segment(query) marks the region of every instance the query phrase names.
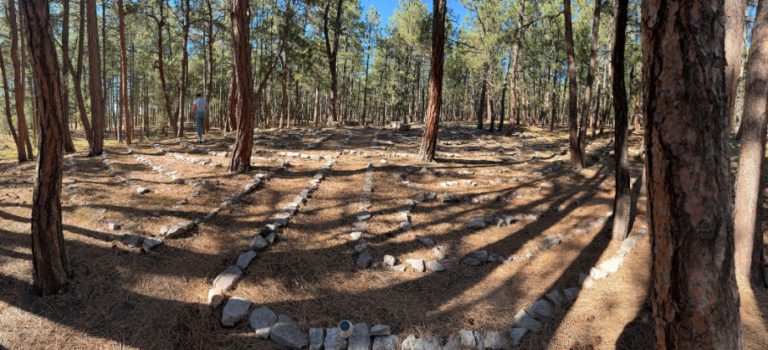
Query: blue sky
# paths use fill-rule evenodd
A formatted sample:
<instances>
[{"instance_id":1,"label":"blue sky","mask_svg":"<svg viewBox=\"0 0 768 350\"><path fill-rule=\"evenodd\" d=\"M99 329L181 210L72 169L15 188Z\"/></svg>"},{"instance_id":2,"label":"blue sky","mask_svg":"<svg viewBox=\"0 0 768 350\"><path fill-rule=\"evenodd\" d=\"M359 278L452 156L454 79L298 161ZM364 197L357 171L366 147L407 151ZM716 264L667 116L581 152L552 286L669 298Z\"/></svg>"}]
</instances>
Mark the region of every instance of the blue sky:
<instances>
[{"instance_id":1,"label":"blue sky","mask_svg":"<svg viewBox=\"0 0 768 350\"><path fill-rule=\"evenodd\" d=\"M376 10L382 17L381 26L385 26L389 23L389 19L393 14L399 2L398 0L359 0L365 12L373 5ZM468 12L458 0L448 0L447 5L448 8L453 10L454 17L457 15L459 22ZM426 4L429 11L431 12L433 5L431 0L410 0L413 1L421 1Z\"/></svg>"}]
</instances>

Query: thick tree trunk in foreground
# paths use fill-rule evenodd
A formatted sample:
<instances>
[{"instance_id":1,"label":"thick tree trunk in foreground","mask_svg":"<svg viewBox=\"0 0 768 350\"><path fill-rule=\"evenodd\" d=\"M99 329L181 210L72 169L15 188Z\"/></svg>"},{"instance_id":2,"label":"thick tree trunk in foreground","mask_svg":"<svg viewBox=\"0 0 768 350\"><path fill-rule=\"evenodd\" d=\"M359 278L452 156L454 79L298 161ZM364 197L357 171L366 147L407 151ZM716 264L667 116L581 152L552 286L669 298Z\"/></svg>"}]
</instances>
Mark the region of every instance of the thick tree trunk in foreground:
<instances>
[{"instance_id":1,"label":"thick tree trunk in foreground","mask_svg":"<svg viewBox=\"0 0 768 350\"><path fill-rule=\"evenodd\" d=\"M425 130L423 140L418 158L422 161L428 162L434 160L436 149L442 99L442 89L443 73L445 30L446 0L433 0L432 46L430 65L429 96L429 101L425 124Z\"/></svg>"},{"instance_id":2,"label":"thick tree trunk in foreground","mask_svg":"<svg viewBox=\"0 0 768 350\"><path fill-rule=\"evenodd\" d=\"M592 86L594 78L597 61L600 18L601 8L601 1L593 1L594 5L594 13L593 18L591 52L585 88L584 100L581 115L578 138L581 167L585 167L587 129L591 105L592 91Z\"/></svg>"},{"instance_id":3,"label":"thick tree trunk in foreground","mask_svg":"<svg viewBox=\"0 0 768 350\"><path fill-rule=\"evenodd\" d=\"M325 8L323 20L323 27L327 57L328 57L329 68L331 79L330 104L330 111L329 122L337 122L337 58L339 39L341 32L341 20L343 0L339 0L337 7L336 20L333 25L335 33L332 45L330 41L328 26L328 13L331 5L331 1L328 1Z\"/></svg>"},{"instance_id":4,"label":"thick tree trunk in foreground","mask_svg":"<svg viewBox=\"0 0 768 350\"><path fill-rule=\"evenodd\" d=\"M132 141L132 134L133 130L132 125L132 116L128 96L128 87L127 82L128 78L127 69L127 64L128 66L125 39L125 30L123 4L123 0L117 0L119 21L120 56L121 67L120 90L120 103L122 106L125 123L125 141L126 145L131 145ZM118 130L115 132L119 133L122 131Z\"/></svg>"},{"instance_id":5,"label":"thick tree trunk in foreground","mask_svg":"<svg viewBox=\"0 0 768 350\"><path fill-rule=\"evenodd\" d=\"M650 218L652 250L652 272L651 295L657 349L740 349L742 345L739 295L734 272L734 244L729 171L729 141L724 57L723 2L669 0L665 2L643 1L642 6L642 28L644 100L646 158L648 166L648 210Z\"/></svg>"},{"instance_id":6,"label":"thick tree trunk in foreground","mask_svg":"<svg viewBox=\"0 0 768 350\"><path fill-rule=\"evenodd\" d=\"M614 42L612 46L611 66L613 79L612 86L616 125L615 130L614 159L616 166L616 187L614 205L614 218L612 232L612 239L622 241L628 237L631 205L630 168L628 150L628 109L624 75L624 60L626 36L626 28L628 12L628 0L617 0L614 16Z\"/></svg>"},{"instance_id":7,"label":"thick tree trunk in foreground","mask_svg":"<svg viewBox=\"0 0 768 350\"><path fill-rule=\"evenodd\" d=\"M64 65L61 73L62 81L61 79L63 122L64 127L63 130L63 138L64 149L66 153L73 153L76 151L69 128L70 109L69 106L69 95L68 76L70 73L67 65ZM70 7L69 0L62 0L62 44L61 48L63 59L68 59L69 55L69 17Z\"/></svg>"},{"instance_id":8,"label":"thick tree trunk in foreground","mask_svg":"<svg viewBox=\"0 0 768 350\"><path fill-rule=\"evenodd\" d=\"M40 132L38 140L39 153L33 195L31 228L33 264L35 273L35 285L43 295L55 294L66 287L67 279L71 274L71 268L65 248L62 227L61 195L63 152L62 136L64 127L59 71L52 29L49 20L49 3L45 0L20 0L20 9L25 15L32 68L37 97Z\"/></svg>"},{"instance_id":9,"label":"thick tree trunk in foreground","mask_svg":"<svg viewBox=\"0 0 768 350\"><path fill-rule=\"evenodd\" d=\"M9 0L7 9L8 17L8 21L10 25L11 45L10 52L14 76L14 86L15 104L18 127L18 138L20 144L27 147L18 147L18 159L20 163L28 160L33 156L29 134L26 122L24 107L24 87L22 75L22 62L19 61L18 40L18 26L17 24L14 0Z\"/></svg>"},{"instance_id":10,"label":"thick tree trunk in foreground","mask_svg":"<svg viewBox=\"0 0 768 350\"><path fill-rule=\"evenodd\" d=\"M250 160L252 151L253 135L253 97L252 92L253 86L252 82L250 53L248 15L248 0L233 0L231 17L232 23L234 57L237 83L239 112L237 123L237 139L229 168L233 172L247 171L250 167Z\"/></svg>"},{"instance_id":11,"label":"thick tree trunk in foreground","mask_svg":"<svg viewBox=\"0 0 768 350\"><path fill-rule=\"evenodd\" d=\"M768 93L768 34L768 1L759 0L754 25L752 32L752 42L750 46L744 102L745 106L742 124L740 156L737 176L734 217L735 271L738 276L749 277L763 285L762 258L763 234L758 221L761 216L761 203L760 184L766 148L766 127L768 127L767 101ZM726 78L730 71L726 70Z\"/></svg>"},{"instance_id":12,"label":"thick tree trunk in foreground","mask_svg":"<svg viewBox=\"0 0 768 350\"><path fill-rule=\"evenodd\" d=\"M103 152L105 117L105 107L102 98L101 67L101 58L99 52L99 42L97 26L96 4L94 0L87 0L87 29L88 45L89 67L89 83L91 100L92 138L91 148L89 152L89 156L100 156Z\"/></svg>"},{"instance_id":13,"label":"thick tree trunk in foreground","mask_svg":"<svg viewBox=\"0 0 768 350\"><path fill-rule=\"evenodd\" d=\"M738 95L739 83L741 77L743 64L745 24L745 11L747 7L747 2L742 0L725 0L725 56L727 64L725 69L726 89L728 104L727 110L729 122L729 128L733 127L733 118L737 95Z\"/></svg>"},{"instance_id":14,"label":"thick tree trunk in foreground","mask_svg":"<svg viewBox=\"0 0 768 350\"><path fill-rule=\"evenodd\" d=\"M564 0L565 33L567 60L567 66L569 81L569 110L568 114L570 135L569 137L570 141L569 145L571 156L571 165L578 170L583 168L584 161L579 144L578 135L578 113L577 100L578 96L574 55L572 22L571 15L571 4L570 0Z\"/></svg>"},{"instance_id":15,"label":"thick tree trunk in foreground","mask_svg":"<svg viewBox=\"0 0 768 350\"><path fill-rule=\"evenodd\" d=\"M6 74L4 58L1 49L0 51L0 70L2 73L2 80L4 97L6 116L7 122L16 146L17 151L22 149L24 145L20 143L13 123L10 108L10 99L8 91L8 83Z\"/></svg>"}]
</instances>

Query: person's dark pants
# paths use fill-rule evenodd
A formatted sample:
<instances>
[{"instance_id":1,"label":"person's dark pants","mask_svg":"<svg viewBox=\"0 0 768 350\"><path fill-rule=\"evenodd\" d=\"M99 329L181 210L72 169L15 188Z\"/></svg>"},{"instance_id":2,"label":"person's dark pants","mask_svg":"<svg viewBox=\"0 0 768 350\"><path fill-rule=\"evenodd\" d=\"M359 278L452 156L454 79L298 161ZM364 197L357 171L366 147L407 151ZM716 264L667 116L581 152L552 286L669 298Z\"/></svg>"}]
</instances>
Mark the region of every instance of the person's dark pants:
<instances>
[{"instance_id":1,"label":"person's dark pants","mask_svg":"<svg viewBox=\"0 0 768 350\"><path fill-rule=\"evenodd\" d=\"M204 111L197 111L195 114L195 120L197 128L197 130L198 140L202 140L202 136L203 128L207 113Z\"/></svg>"}]
</instances>

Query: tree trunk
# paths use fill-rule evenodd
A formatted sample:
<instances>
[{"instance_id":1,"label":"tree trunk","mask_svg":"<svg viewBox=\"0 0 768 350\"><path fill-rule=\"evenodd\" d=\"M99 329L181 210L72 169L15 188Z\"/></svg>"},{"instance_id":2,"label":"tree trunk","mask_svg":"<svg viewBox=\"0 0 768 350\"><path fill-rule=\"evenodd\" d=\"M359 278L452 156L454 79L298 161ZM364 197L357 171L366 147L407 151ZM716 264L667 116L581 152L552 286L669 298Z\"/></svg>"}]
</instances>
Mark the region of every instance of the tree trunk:
<instances>
[{"instance_id":1,"label":"tree trunk","mask_svg":"<svg viewBox=\"0 0 768 350\"><path fill-rule=\"evenodd\" d=\"M429 103L426 118L424 136L418 158L422 161L427 162L434 160L436 149L436 145L440 116L440 111L442 100L442 89L443 73L445 30L446 0L433 0L432 46L430 64L429 93Z\"/></svg>"},{"instance_id":2,"label":"tree trunk","mask_svg":"<svg viewBox=\"0 0 768 350\"><path fill-rule=\"evenodd\" d=\"M163 43L162 28L166 25L164 16L163 18L164 1L166 0L161 0L160 7L160 19L155 19L158 27L157 34L158 32L158 68L161 84L166 111L169 123L172 129L173 135L177 135L178 129L175 117L172 113L170 101L167 91L163 62ZM94 0L87 0L90 1Z\"/></svg>"},{"instance_id":3,"label":"tree trunk","mask_svg":"<svg viewBox=\"0 0 768 350\"><path fill-rule=\"evenodd\" d=\"M7 9L8 15L8 21L10 25L11 45L10 52L14 76L14 86L15 104L17 120L19 144L27 147L18 147L18 159L20 163L28 160L33 156L29 134L26 122L24 107L24 85L21 73L23 62L19 62L18 35L18 26L16 18L14 0L9 0Z\"/></svg>"},{"instance_id":4,"label":"tree trunk","mask_svg":"<svg viewBox=\"0 0 768 350\"><path fill-rule=\"evenodd\" d=\"M341 20L343 0L339 0L337 7L336 20L334 23L335 34L333 38L333 45L331 45L328 28L328 13L331 5L331 1L328 1L325 8L323 20L323 28L326 48L326 52L328 57L329 69L331 78L330 105L330 122L337 122L337 116L336 104L337 100L337 73L336 68L338 48L339 38L341 34Z\"/></svg>"},{"instance_id":5,"label":"tree trunk","mask_svg":"<svg viewBox=\"0 0 768 350\"><path fill-rule=\"evenodd\" d=\"M640 96L640 92L642 87L642 83L636 82L636 99L634 117L634 122L633 131L636 132L640 132L639 120L640 110L641 101Z\"/></svg>"},{"instance_id":6,"label":"tree trunk","mask_svg":"<svg viewBox=\"0 0 768 350\"><path fill-rule=\"evenodd\" d=\"M728 102L728 107L727 111L729 120L729 130L733 129L733 118L735 106L739 88L739 83L743 65L745 22L745 12L747 8L747 2L738 0L726 0L725 5L725 56L727 64L725 70L726 78L726 90Z\"/></svg>"},{"instance_id":7,"label":"tree trunk","mask_svg":"<svg viewBox=\"0 0 768 350\"><path fill-rule=\"evenodd\" d=\"M83 125L84 133L90 149L92 146L92 133L90 124L88 120L85 104L82 92L82 77L83 65L82 61L83 57L84 39L85 35L78 35L78 43L77 64L76 71L72 69L71 62L68 57L64 57L70 70L74 72L73 76L74 80L75 92L78 108L81 124ZM86 4L87 0L80 0L80 20L78 33L85 33L86 13Z\"/></svg>"},{"instance_id":8,"label":"tree trunk","mask_svg":"<svg viewBox=\"0 0 768 350\"><path fill-rule=\"evenodd\" d=\"M103 152L105 117L105 108L103 99L101 77L101 58L99 52L99 42L97 25L96 4L96 0L87 0L87 29L88 45L89 67L89 82L91 101L92 135L92 142L89 156L100 156Z\"/></svg>"},{"instance_id":9,"label":"tree trunk","mask_svg":"<svg viewBox=\"0 0 768 350\"><path fill-rule=\"evenodd\" d=\"M514 125L515 118L520 118L516 114L518 110L516 95L517 89L517 76L516 72L519 53L519 43L522 38L522 30L525 0L519 0L518 21L516 25L517 30L516 34L516 38L513 43L512 56L512 64L510 70L509 80L510 90L510 109L509 126L505 135L510 136L514 131Z\"/></svg>"},{"instance_id":10,"label":"tree trunk","mask_svg":"<svg viewBox=\"0 0 768 350\"><path fill-rule=\"evenodd\" d=\"M122 107L125 123L125 141L126 145L131 145L132 141L132 116L128 96L128 87L127 82L128 78L127 69L127 64L128 66L125 39L125 30L123 4L123 0L117 0L119 21L120 54L121 65L120 94L120 102ZM120 133L119 128L116 133Z\"/></svg>"},{"instance_id":11,"label":"tree trunk","mask_svg":"<svg viewBox=\"0 0 768 350\"><path fill-rule=\"evenodd\" d=\"M485 114L486 100L487 94L486 89L487 91L487 79L483 78L482 83L483 83L479 103L477 109L477 129L482 131L483 127L483 118Z\"/></svg>"},{"instance_id":12,"label":"tree trunk","mask_svg":"<svg viewBox=\"0 0 768 350\"><path fill-rule=\"evenodd\" d=\"M734 243L729 171L729 143L724 53L723 2L687 1L671 0L666 2L643 1L642 6L642 32L645 134L648 171L648 212L650 216L652 264L651 298L657 349L738 349L742 347L739 293L734 272Z\"/></svg>"},{"instance_id":13,"label":"tree trunk","mask_svg":"<svg viewBox=\"0 0 768 350\"><path fill-rule=\"evenodd\" d=\"M228 171L236 172L247 171L250 167L250 159L252 151L253 137L253 104L252 91L253 87L251 71L248 12L248 0L233 0L231 14L233 34L233 46L238 94L237 102L240 107L237 124L237 139Z\"/></svg>"},{"instance_id":14,"label":"tree trunk","mask_svg":"<svg viewBox=\"0 0 768 350\"><path fill-rule=\"evenodd\" d=\"M315 89L315 101L314 105L313 122L315 127L319 126L318 125L319 109L320 105L319 92L319 80L316 80Z\"/></svg>"},{"instance_id":15,"label":"tree trunk","mask_svg":"<svg viewBox=\"0 0 768 350\"><path fill-rule=\"evenodd\" d=\"M211 103L211 98L213 86L213 80L214 60L213 56L214 34L214 27L211 0L206 0L205 2L207 7L208 17L208 31L207 29L208 40L206 62L208 69L207 71L208 75L206 80L205 93L205 98L208 103ZM205 119L203 131L207 133L210 126L210 116Z\"/></svg>"},{"instance_id":16,"label":"tree trunk","mask_svg":"<svg viewBox=\"0 0 768 350\"><path fill-rule=\"evenodd\" d=\"M568 113L570 136L570 142L571 164L575 169L580 170L584 164L584 159L578 139L577 98L578 93L577 88L576 74L574 58L573 36L571 10L571 0L564 0L565 34L567 58L567 67L569 79L569 109Z\"/></svg>"},{"instance_id":17,"label":"tree trunk","mask_svg":"<svg viewBox=\"0 0 768 350\"><path fill-rule=\"evenodd\" d=\"M628 0L618 0L614 12L614 41L612 45L611 69L613 78L612 87L616 125L615 131L614 158L616 166L616 187L614 205L614 218L612 232L612 239L621 241L625 240L629 232L630 213L631 207L630 168L628 150L628 109L624 75L624 60L626 37L626 29L628 10Z\"/></svg>"},{"instance_id":18,"label":"tree trunk","mask_svg":"<svg viewBox=\"0 0 768 350\"><path fill-rule=\"evenodd\" d=\"M485 68L485 78L487 86L486 93L487 93L486 100L486 109L488 117L489 123L489 132L493 133L495 124L493 109L493 96L492 73L489 68L490 64Z\"/></svg>"},{"instance_id":19,"label":"tree trunk","mask_svg":"<svg viewBox=\"0 0 768 350\"><path fill-rule=\"evenodd\" d=\"M591 52L586 82L584 98L581 115L578 138L581 167L585 167L586 147L586 142L588 122L590 111L592 92L592 86L594 78L597 61L599 32L601 5L601 1L593 1L594 5L594 13L593 18Z\"/></svg>"},{"instance_id":20,"label":"tree trunk","mask_svg":"<svg viewBox=\"0 0 768 350\"><path fill-rule=\"evenodd\" d=\"M76 151L69 128L70 109L69 106L69 93L68 78L69 70L67 66L63 65L64 66L61 73L61 78L63 122L63 142L65 153L73 153ZM69 0L62 0L62 10L63 14L62 21L62 44L61 48L63 57L68 59L69 55L69 19L70 5Z\"/></svg>"},{"instance_id":21,"label":"tree trunk","mask_svg":"<svg viewBox=\"0 0 768 350\"><path fill-rule=\"evenodd\" d=\"M20 143L12 120L10 106L10 99L8 91L8 83L6 74L4 56L3 58L2 50L0 50L0 70L2 73L2 78L4 98L5 105L6 111L6 119L17 149L17 151L23 148L25 146Z\"/></svg>"},{"instance_id":22,"label":"tree trunk","mask_svg":"<svg viewBox=\"0 0 768 350\"><path fill-rule=\"evenodd\" d=\"M188 50L187 50L189 38L190 18L190 0L184 0L179 2L183 9L184 15L184 19L182 27L182 40L183 44L182 49L181 72L179 92L180 93L178 109L179 109L179 125L177 137L184 137L184 125L186 118L186 97L188 73Z\"/></svg>"},{"instance_id":23,"label":"tree trunk","mask_svg":"<svg viewBox=\"0 0 768 350\"><path fill-rule=\"evenodd\" d=\"M760 187L766 144L766 129L768 125L768 111L767 107L768 89L766 83L768 76L768 12L766 0L759 0L757 10L750 48L745 91L745 110L743 115L739 163L735 191L734 228L735 252L735 269L737 276L750 277L760 285L764 285L762 262L763 236L759 221L762 216L762 199ZM730 79L730 70L726 68L726 77ZM729 108L732 107L729 99Z\"/></svg>"},{"instance_id":24,"label":"tree trunk","mask_svg":"<svg viewBox=\"0 0 768 350\"><path fill-rule=\"evenodd\" d=\"M49 17L49 3L45 0L21 0L19 6L25 17L27 40L31 54L31 63L37 98L40 133L38 140L39 153L33 192L31 227L33 261L35 285L43 295L51 295L64 289L71 274L71 268L63 239L61 198L63 151L62 136L64 127L59 70L51 25Z\"/></svg>"}]
</instances>

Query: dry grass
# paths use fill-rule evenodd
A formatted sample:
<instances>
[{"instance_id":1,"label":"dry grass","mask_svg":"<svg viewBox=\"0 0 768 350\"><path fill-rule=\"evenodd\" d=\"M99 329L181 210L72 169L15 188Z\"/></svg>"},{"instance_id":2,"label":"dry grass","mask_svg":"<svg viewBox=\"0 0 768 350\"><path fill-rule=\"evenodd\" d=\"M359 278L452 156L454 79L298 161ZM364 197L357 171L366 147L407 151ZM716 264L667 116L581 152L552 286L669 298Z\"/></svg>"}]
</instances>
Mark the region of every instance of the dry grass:
<instances>
[{"instance_id":1,"label":"dry grass","mask_svg":"<svg viewBox=\"0 0 768 350\"><path fill-rule=\"evenodd\" d=\"M385 165L376 158L344 155L272 247L258 254L241 282L227 295L245 297L256 304L294 317L303 328L335 326L339 320L396 325L395 334L451 336L461 329L507 332L514 314L552 290L576 286L578 275L612 256L619 244L610 241L607 226L573 238L526 261L473 267L459 265L444 273L393 272L380 267L362 270L355 267L356 251L348 235L357 209L368 162L375 162L370 228L364 237L376 262L388 253L401 261L411 258L434 260L431 250L415 242L411 233L400 230L397 210L420 191L404 187L391 174L411 164L450 171L475 170L474 181L516 177L522 181L493 185L440 187L441 182L455 180L451 176L414 173L406 177L420 189L470 196L526 193L526 198L495 202L445 204L432 200L417 205L411 215L415 235L431 238L444 247L452 262L477 249L507 256L534 252L546 235L572 232L612 210L612 180L579 206L572 202L603 179L599 163L570 180L567 166L540 179L523 177L553 164L558 157L546 158L525 168L501 174L481 172L513 166L517 161L494 165L487 149L464 153L464 159L479 159L481 164L458 164L452 157L433 164L418 164L411 158L388 158ZM220 326L221 310L201 316L195 305L205 299L213 278L236 260L238 254L248 249L251 237L303 188L325 161L291 159L293 165L275 176L264 187L244 197L190 233L173 239L147 254L114 242L125 231L151 237L163 226L203 216L234 192L243 188L256 171L275 166L274 157L254 155L255 172L233 176L224 172L228 158L209 157L225 166L215 169L157 154L147 142L131 147L154 163L178 172L184 178L206 180L200 195L183 205L175 204L199 189L176 183L135 160L124 146L113 145L109 156L118 172L153 191L141 197L129 186L117 182L99 160L75 153L79 193L71 202L65 185L63 201L65 237L74 272L70 290L60 295L40 299L33 290L29 227L33 163L17 166L12 159L0 159L0 347L12 349L170 349L278 348L273 342L258 340L245 321L232 329ZM536 334L525 336L523 349L641 349L651 347L650 312L645 301L650 277L650 245L644 237L620 270L584 293L566 308L557 309ZM741 285L745 348L766 349L768 292ZM559 204L565 210L541 214L541 219L474 231L465 227L471 218L537 212ZM399 135L392 140L398 151L382 151L370 149L374 129L355 128L353 141L345 148L371 153L415 151L419 144ZM531 159L538 144L564 144L562 129L555 133L533 127L527 133L542 136L525 140L523 159ZM333 155L347 134L347 129L340 129L310 154ZM459 132L468 143L446 149L479 146L496 148L494 141ZM521 139L496 137L509 155L524 143ZM645 201L638 200L633 234L645 223ZM167 151L186 152L170 140L159 140ZM108 232L107 221L118 221L124 225L120 232ZM276 138L297 148L309 142L290 138ZM555 183L555 189L535 191L542 182ZM639 149L639 135L632 135L632 149ZM389 131L381 131L378 140L386 142ZM226 141L221 133L209 137L218 142ZM641 164L634 160L635 175L640 174ZM165 208L158 217L151 214L160 208ZM418 136L418 130L402 134ZM207 145L222 152L225 147Z\"/></svg>"}]
</instances>

